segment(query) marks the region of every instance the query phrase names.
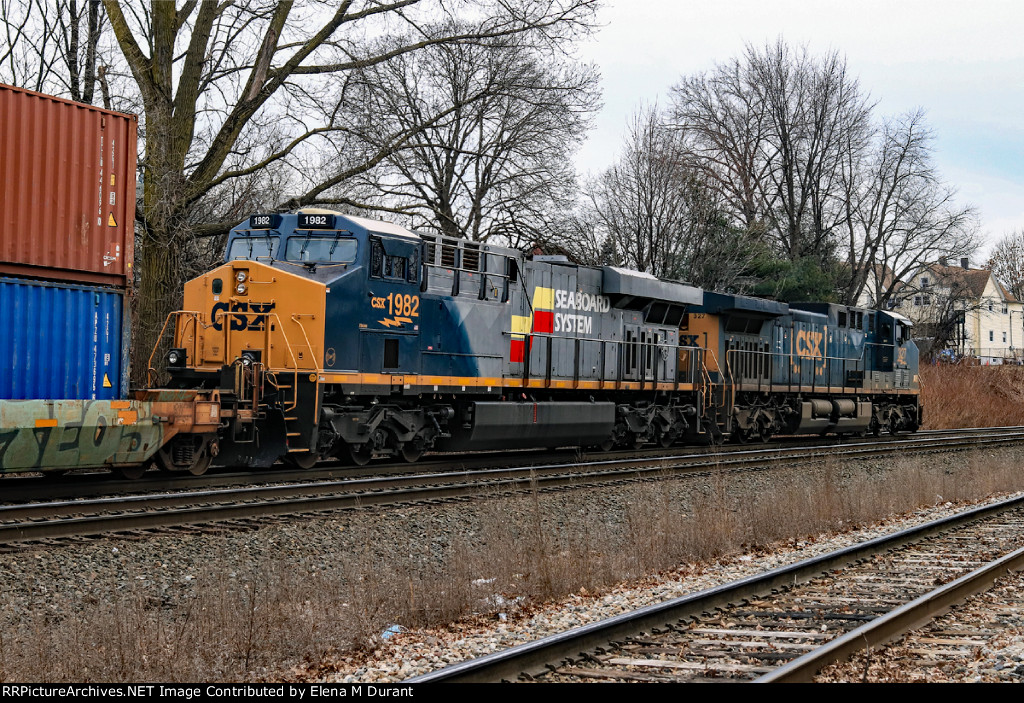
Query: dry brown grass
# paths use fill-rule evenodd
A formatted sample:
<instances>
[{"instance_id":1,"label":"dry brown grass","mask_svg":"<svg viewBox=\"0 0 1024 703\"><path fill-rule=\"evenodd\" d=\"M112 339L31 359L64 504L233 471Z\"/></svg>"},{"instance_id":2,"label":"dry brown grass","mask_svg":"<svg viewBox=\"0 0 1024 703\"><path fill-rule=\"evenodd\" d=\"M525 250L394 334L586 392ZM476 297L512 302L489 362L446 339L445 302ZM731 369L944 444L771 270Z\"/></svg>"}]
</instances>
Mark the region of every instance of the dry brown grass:
<instances>
[{"instance_id":1,"label":"dry brown grass","mask_svg":"<svg viewBox=\"0 0 1024 703\"><path fill-rule=\"evenodd\" d=\"M1024 425L1024 367L1012 366L982 366L940 365L922 367L920 373L922 381L922 401L924 405L924 427L928 429L951 429L969 427Z\"/></svg>"},{"instance_id":2,"label":"dry brown grass","mask_svg":"<svg viewBox=\"0 0 1024 703\"><path fill-rule=\"evenodd\" d=\"M228 537L222 553L207 554L192 587L159 597L129 573L120 588L108 583L105 597L64 601L42 596L39 607L15 613L6 603L0 608L0 681L191 681L283 679L328 669L340 649L371 649L389 623L412 627L443 624L471 615L508 613L585 589L592 594L622 581L726 555L762 550L796 539L813 539L827 531L848 528L935 503L972 499L1023 487L1016 452L999 453L899 459L886 465L780 467L770 474L713 472L701 478L634 484L623 488L505 497L459 508L459 515L428 522L423 509L353 516L320 566L299 568L277 548L272 527L245 538L259 558L249 573L225 574L220 566L238 546ZM392 533L408 537L380 539L381 521L393 521Z\"/></svg>"}]
</instances>

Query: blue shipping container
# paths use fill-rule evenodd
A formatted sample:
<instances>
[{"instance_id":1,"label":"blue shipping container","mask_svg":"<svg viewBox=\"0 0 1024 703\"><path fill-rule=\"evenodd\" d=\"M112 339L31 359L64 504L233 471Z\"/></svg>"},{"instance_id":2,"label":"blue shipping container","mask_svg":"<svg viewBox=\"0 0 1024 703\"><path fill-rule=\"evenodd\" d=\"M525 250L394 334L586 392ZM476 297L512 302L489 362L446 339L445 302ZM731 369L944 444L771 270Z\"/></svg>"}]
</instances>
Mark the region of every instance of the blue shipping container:
<instances>
[{"instance_id":1,"label":"blue shipping container","mask_svg":"<svg viewBox=\"0 0 1024 703\"><path fill-rule=\"evenodd\" d=\"M124 290L7 278L0 278L0 399L92 399L113 400L125 398L128 388L128 363L129 339Z\"/></svg>"}]
</instances>

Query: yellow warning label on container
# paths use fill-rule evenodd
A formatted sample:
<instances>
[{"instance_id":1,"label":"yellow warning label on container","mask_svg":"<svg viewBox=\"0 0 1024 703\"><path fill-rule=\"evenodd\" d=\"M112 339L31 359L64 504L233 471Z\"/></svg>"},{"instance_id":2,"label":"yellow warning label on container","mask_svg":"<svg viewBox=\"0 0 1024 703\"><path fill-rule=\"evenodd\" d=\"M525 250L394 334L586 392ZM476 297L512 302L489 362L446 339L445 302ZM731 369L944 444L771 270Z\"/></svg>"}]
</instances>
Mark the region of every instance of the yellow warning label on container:
<instances>
[{"instance_id":1,"label":"yellow warning label on container","mask_svg":"<svg viewBox=\"0 0 1024 703\"><path fill-rule=\"evenodd\" d=\"M111 227L117 227L117 224L112 213L111 212L108 216L108 226Z\"/></svg>"},{"instance_id":2,"label":"yellow warning label on container","mask_svg":"<svg viewBox=\"0 0 1024 703\"><path fill-rule=\"evenodd\" d=\"M106 388L110 388L113 386L112 385L107 374L105 372L103 379L103 387Z\"/></svg>"},{"instance_id":3,"label":"yellow warning label on container","mask_svg":"<svg viewBox=\"0 0 1024 703\"><path fill-rule=\"evenodd\" d=\"M115 174L111 173L110 180L110 186L115 186Z\"/></svg>"}]
</instances>

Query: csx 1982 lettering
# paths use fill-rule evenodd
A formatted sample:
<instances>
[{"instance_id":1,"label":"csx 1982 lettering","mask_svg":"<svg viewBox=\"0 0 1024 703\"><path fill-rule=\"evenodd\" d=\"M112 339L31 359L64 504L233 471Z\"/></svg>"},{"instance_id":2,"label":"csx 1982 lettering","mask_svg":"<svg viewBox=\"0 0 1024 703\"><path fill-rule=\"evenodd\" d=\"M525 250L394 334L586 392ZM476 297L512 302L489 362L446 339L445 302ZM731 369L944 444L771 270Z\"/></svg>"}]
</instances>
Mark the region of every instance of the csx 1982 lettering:
<instances>
[{"instance_id":1,"label":"csx 1982 lettering","mask_svg":"<svg viewBox=\"0 0 1024 703\"><path fill-rule=\"evenodd\" d=\"M387 310L389 315L396 315L402 317L418 317L418 309L420 301L418 296L392 293L385 297L372 297L371 304L374 309Z\"/></svg>"}]
</instances>

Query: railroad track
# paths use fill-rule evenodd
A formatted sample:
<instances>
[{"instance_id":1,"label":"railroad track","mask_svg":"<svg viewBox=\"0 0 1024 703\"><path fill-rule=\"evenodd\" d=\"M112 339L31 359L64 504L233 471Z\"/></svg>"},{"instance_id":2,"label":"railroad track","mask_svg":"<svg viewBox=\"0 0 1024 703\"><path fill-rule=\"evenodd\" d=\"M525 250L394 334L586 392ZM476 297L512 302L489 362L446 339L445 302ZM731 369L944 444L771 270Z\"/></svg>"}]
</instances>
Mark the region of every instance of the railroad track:
<instances>
[{"instance_id":1,"label":"railroad track","mask_svg":"<svg viewBox=\"0 0 1024 703\"><path fill-rule=\"evenodd\" d=\"M1003 573L1024 569L1024 497L975 509L753 577L629 613L408 680L408 683L529 680L556 682L635 681L810 681L821 668L867 647L874 647L931 620L951 605L985 589ZM956 646L970 646L962 636Z\"/></svg>"},{"instance_id":2,"label":"railroad track","mask_svg":"<svg viewBox=\"0 0 1024 703\"><path fill-rule=\"evenodd\" d=\"M388 462L374 462L364 467L353 467L336 461L326 460L307 470L287 468L283 464L272 470L240 472L219 468L198 477L183 475L169 476L153 470L138 480L116 479L107 471L85 471L60 477L7 475L0 478L4 504L35 501L49 501L67 498L82 498L242 486L336 480L488 469L497 466L520 468L586 464L632 460L666 461L747 452L761 448L785 448L799 454L799 449L826 450L862 442L866 440L800 436L775 438L767 445L727 445L674 447L667 449L653 447L636 450L599 453L582 453L576 450L528 450L516 452L480 452L469 455L429 455L415 464ZM929 440L944 437L1005 435L1011 437L1024 431L1023 427L1010 427L920 431L910 438ZM907 435L898 436L884 435L869 441L877 445L907 439Z\"/></svg>"},{"instance_id":3,"label":"railroad track","mask_svg":"<svg viewBox=\"0 0 1024 703\"><path fill-rule=\"evenodd\" d=\"M180 491L138 495L0 506L0 548L15 549L24 544L46 540L228 521L243 521L269 516L292 515L379 505L412 504L560 488L615 484L630 481L658 479L723 469L741 471L767 469L783 461L788 467L796 463L818 461L827 455L847 459L868 458L889 452L924 453L1004 446L1024 442L1024 430L1009 431L1001 428L995 431L899 437L887 442L853 441L838 445L749 449L720 454L665 455L480 470L441 471L387 476Z\"/></svg>"},{"instance_id":4,"label":"railroad track","mask_svg":"<svg viewBox=\"0 0 1024 703\"><path fill-rule=\"evenodd\" d=\"M931 622L882 647L855 654L848 662L825 667L814 680L820 682L882 682L995 681L1018 682L1024 680L1024 662L1021 657L1020 634L1024 629L1024 608L1021 603L1021 596L1024 592L1024 571L1018 571L999 578L991 589L973 596Z\"/></svg>"}]
</instances>

